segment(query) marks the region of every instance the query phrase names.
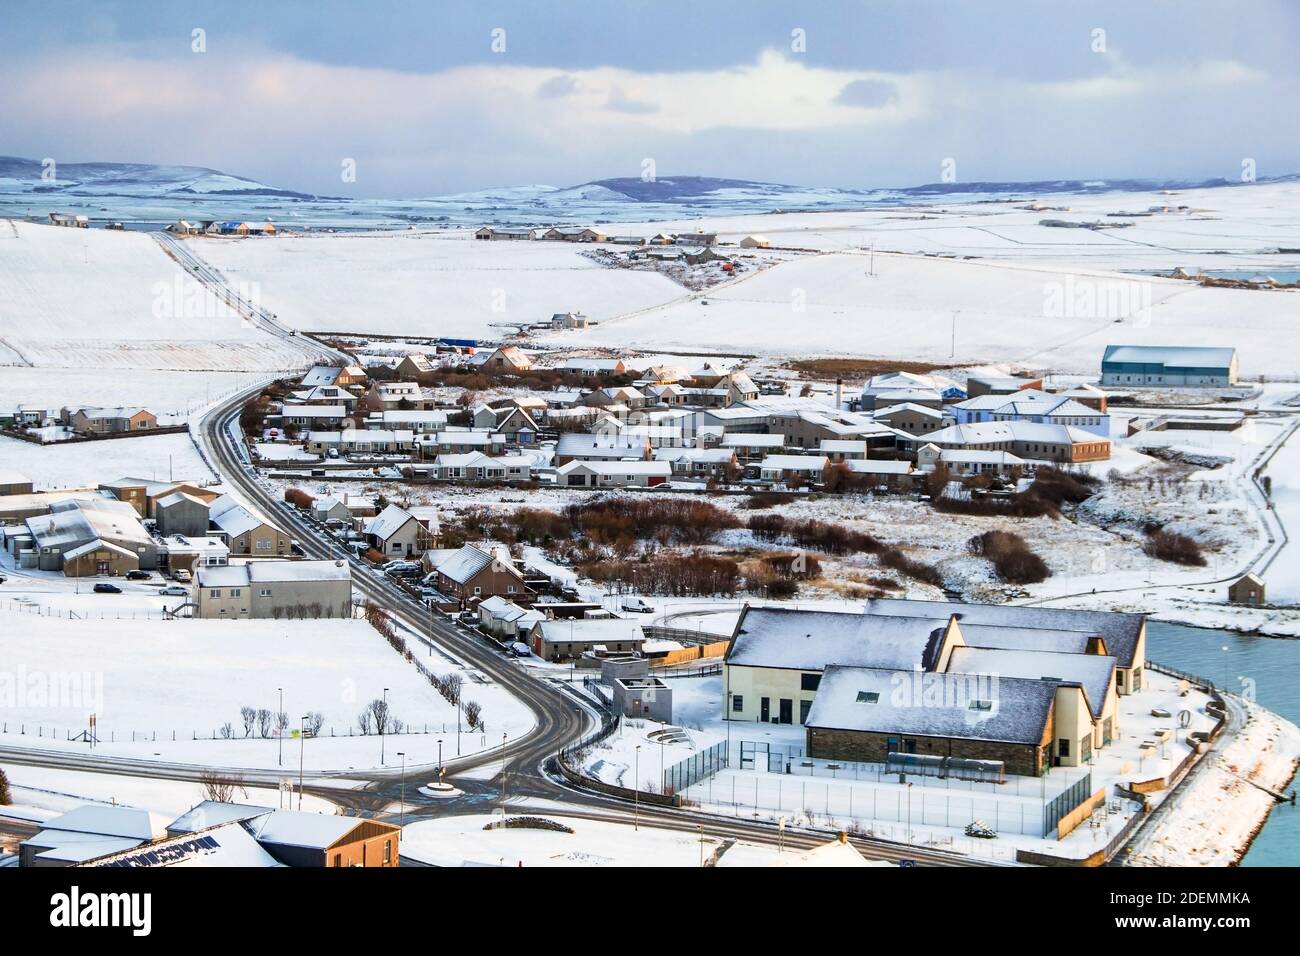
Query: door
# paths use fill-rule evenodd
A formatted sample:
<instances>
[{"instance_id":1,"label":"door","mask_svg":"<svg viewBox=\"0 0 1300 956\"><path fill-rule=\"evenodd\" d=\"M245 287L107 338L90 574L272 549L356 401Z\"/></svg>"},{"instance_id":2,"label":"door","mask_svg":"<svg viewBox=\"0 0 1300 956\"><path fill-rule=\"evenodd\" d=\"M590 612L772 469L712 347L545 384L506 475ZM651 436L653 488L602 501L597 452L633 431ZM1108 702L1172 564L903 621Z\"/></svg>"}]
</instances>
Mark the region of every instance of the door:
<instances>
[{"instance_id":1,"label":"door","mask_svg":"<svg viewBox=\"0 0 1300 956\"><path fill-rule=\"evenodd\" d=\"M97 560L96 565L97 568L96 575L108 575L110 572L110 565L108 560Z\"/></svg>"},{"instance_id":2,"label":"door","mask_svg":"<svg viewBox=\"0 0 1300 956\"><path fill-rule=\"evenodd\" d=\"M782 698L779 702L779 722L782 724L791 724L793 721L793 700Z\"/></svg>"},{"instance_id":3,"label":"door","mask_svg":"<svg viewBox=\"0 0 1300 956\"><path fill-rule=\"evenodd\" d=\"M770 721L770 698L766 697L762 697L760 700L760 720L765 723Z\"/></svg>"}]
</instances>

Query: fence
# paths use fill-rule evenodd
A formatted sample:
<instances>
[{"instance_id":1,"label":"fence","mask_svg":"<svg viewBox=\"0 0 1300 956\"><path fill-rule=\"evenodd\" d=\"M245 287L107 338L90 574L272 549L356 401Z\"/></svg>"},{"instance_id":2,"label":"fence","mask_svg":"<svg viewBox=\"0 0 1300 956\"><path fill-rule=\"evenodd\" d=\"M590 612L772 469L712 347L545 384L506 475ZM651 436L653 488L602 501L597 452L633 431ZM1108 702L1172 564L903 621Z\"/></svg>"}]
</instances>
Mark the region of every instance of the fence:
<instances>
[{"instance_id":1,"label":"fence","mask_svg":"<svg viewBox=\"0 0 1300 956\"><path fill-rule=\"evenodd\" d=\"M71 620L162 620L171 619L171 615L161 610L155 611L139 609L128 611L117 611L60 609L33 603L5 601L0 603L0 609L9 612L44 617Z\"/></svg>"},{"instance_id":2,"label":"fence","mask_svg":"<svg viewBox=\"0 0 1300 956\"><path fill-rule=\"evenodd\" d=\"M727 766L727 749L725 740L695 753L665 770L662 776L662 792L667 795L672 795L711 777L719 771Z\"/></svg>"},{"instance_id":3,"label":"fence","mask_svg":"<svg viewBox=\"0 0 1300 956\"><path fill-rule=\"evenodd\" d=\"M1070 785L1067 789L1051 799L1043 809L1043 821L1042 834L1046 835L1057 829L1059 823L1083 805L1092 796L1091 775L1090 773ZM1058 838L1065 835L1059 833ZM1074 825L1079 821L1075 820Z\"/></svg>"},{"instance_id":4,"label":"fence","mask_svg":"<svg viewBox=\"0 0 1300 956\"><path fill-rule=\"evenodd\" d=\"M731 636L707 632L697 629L677 628L660 625L643 625L642 630L647 640L671 640L691 646L701 645L709 647L719 643L723 645L722 650L696 656L721 656L725 651L725 647Z\"/></svg>"}]
</instances>

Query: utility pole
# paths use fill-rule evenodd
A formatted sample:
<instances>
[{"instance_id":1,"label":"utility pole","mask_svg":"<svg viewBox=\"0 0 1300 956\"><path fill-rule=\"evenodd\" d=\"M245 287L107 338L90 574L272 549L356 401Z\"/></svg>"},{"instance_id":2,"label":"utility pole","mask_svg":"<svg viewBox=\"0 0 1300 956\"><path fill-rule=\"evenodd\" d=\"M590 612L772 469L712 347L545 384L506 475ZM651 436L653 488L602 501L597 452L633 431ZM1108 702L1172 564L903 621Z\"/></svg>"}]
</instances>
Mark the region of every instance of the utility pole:
<instances>
[{"instance_id":1,"label":"utility pole","mask_svg":"<svg viewBox=\"0 0 1300 956\"><path fill-rule=\"evenodd\" d=\"M279 705L276 717L276 721L278 745L278 766L283 766L283 733L284 729L281 723L281 715L284 713L283 708L283 688L277 688L279 695Z\"/></svg>"},{"instance_id":2,"label":"utility pole","mask_svg":"<svg viewBox=\"0 0 1300 956\"><path fill-rule=\"evenodd\" d=\"M642 746L637 744L635 748L634 761L634 831L639 831L639 754Z\"/></svg>"},{"instance_id":3,"label":"utility pole","mask_svg":"<svg viewBox=\"0 0 1300 956\"><path fill-rule=\"evenodd\" d=\"M404 816L405 810L404 806L405 802L405 752L398 752L398 756L402 759L401 782L401 795L400 802L399 821Z\"/></svg>"},{"instance_id":4,"label":"utility pole","mask_svg":"<svg viewBox=\"0 0 1300 956\"><path fill-rule=\"evenodd\" d=\"M301 812L302 806L303 774L303 757L305 750L305 740L307 735L306 724L308 717L304 715L300 721L300 770L298 800L298 808Z\"/></svg>"},{"instance_id":5,"label":"utility pole","mask_svg":"<svg viewBox=\"0 0 1300 956\"><path fill-rule=\"evenodd\" d=\"M958 313L959 310L954 310L952 314L951 339L951 345L950 358L955 358L955 343L956 325Z\"/></svg>"},{"instance_id":6,"label":"utility pole","mask_svg":"<svg viewBox=\"0 0 1300 956\"><path fill-rule=\"evenodd\" d=\"M379 728L381 739L381 768L385 763L385 732L388 720L386 701L386 696L389 689L386 686L383 690L383 698L384 706L381 711L382 721Z\"/></svg>"}]
</instances>

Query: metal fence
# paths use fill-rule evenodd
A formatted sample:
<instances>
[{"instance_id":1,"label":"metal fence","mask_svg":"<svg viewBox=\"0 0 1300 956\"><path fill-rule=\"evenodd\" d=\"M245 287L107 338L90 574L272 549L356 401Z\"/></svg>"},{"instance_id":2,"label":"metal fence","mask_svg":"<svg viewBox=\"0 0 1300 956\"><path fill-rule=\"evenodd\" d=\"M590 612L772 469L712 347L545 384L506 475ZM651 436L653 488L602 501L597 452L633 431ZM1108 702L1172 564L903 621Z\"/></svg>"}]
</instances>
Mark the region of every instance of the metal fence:
<instances>
[{"instance_id":1,"label":"metal fence","mask_svg":"<svg viewBox=\"0 0 1300 956\"><path fill-rule=\"evenodd\" d=\"M662 794L672 795L709 778L727 766L727 749L726 742L720 742L695 753L665 770L662 776Z\"/></svg>"},{"instance_id":2,"label":"metal fence","mask_svg":"<svg viewBox=\"0 0 1300 956\"><path fill-rule=\"evenodd\" d=\"M1043 826L1042 833L1046 835L1054 830L1061 819L1089 798L1092 794L1091 773L1088 773L1048 802L1043 809Z\"/></svg>"}]
</instances>

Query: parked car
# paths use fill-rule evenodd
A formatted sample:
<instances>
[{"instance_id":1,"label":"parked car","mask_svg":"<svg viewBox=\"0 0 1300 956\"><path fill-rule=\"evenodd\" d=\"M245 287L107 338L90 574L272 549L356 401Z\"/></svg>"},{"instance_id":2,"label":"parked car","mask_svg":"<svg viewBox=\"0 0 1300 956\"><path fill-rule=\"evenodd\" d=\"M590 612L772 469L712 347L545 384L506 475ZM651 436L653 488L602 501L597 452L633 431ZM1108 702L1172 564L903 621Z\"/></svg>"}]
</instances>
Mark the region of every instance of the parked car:
<instances>
[{"instance_id":1,"label":"parked car","mask_svg":"<svg viewBox=\"0 0 1300 956\"><path fill-rule=\"evenodd\" d=\"M526 657L531 655L531 651L527 644L522 642L514 642L509 645L509 649L514 656L519 657Z\"/></svg>"},{"instance_id":2,"label":"parked car","mask_svg":"<svg viewBox=\"0 0 1300 956\"><path fill-rule=\"evenodd\" d=\"M642 613L653 613L654 607L639 597L624 597L621 603L621 609L624 611Z\"/></svg>"},{"instance_id":3,"label":"parked car","mask_svg":"<svg viewBox=\"0 0 1300 956\"><path fill-rule=\"evenodd\" d=\"M327 449L327 457L331 459L337 459L340 457L338 449L334 448Z\"/></svg>"},{"instance_id":4,"label":"parked car","mask_svg":"<svg viewBox=\"0 0 1300 956\"><path fill-rule=\"evenodd\" d=\"M409 576L417 574L421 571L421 565L418 561L401 560L399 561L390 561L383 566L384 573L393 576Z\"/></svg>"},{"instance_id":5,"label":"parked car","mask_svg":"<svg viewBox=\"0 0 1300 956\"><path fill-rule=\"evenodd\" d=\"M94 584L93 591L96 593L103 593L118 594L122 593L122 589L114 584L103 582Z\"/></svg>"},{"instance_id":6,"label":"parked car","mask_svg":"<svg viewBox=\"0 0 1300 956\"><path fill-rule=\"evenodd\" d=\"M164 587L159 590L159 595L172 596L183 596L188 597L190 593L189 589L177 584L173 584Z\"/></svg>"},{"instance_id":7,"label":"parked car","mask_svg":"<svg viewBox=\"0 0 1300 956\"><path fill-rule=\"evenodd\" d=\"M125 579L131 581L146 580L150 580L152 576L149 571L137 570L128 571L125 576Z\"/></svg>"},{"instance_id":8,"label":"parked car","mask_svg":"<svg viewBox=\"0 0 1300 956\"><path fill-rule=\"evenodd\" d=\"M190 571L185 569L178 569L173 572L172 576L175 581L182 583L189 583L193 580Z\"/></svg>"}]
</instances>

